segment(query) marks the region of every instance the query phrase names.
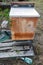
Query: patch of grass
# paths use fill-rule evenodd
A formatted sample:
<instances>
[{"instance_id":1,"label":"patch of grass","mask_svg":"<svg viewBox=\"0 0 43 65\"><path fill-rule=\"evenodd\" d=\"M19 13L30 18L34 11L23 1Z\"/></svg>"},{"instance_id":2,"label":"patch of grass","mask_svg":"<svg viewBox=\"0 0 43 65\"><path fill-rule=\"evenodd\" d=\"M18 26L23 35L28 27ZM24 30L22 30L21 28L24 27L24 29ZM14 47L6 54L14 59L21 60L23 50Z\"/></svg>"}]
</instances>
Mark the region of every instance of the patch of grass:
<instances>
[{"instance_id":1,"label":"patch of grass","mask_svg":"<svg viewBox=\"0 0 43 65\"><path fill-rule=\"evenodd\" d=\"M9 20L9 9L8 8L3 10L0 8L0 20L4 19Z\"/></svg>"}]
</instances>

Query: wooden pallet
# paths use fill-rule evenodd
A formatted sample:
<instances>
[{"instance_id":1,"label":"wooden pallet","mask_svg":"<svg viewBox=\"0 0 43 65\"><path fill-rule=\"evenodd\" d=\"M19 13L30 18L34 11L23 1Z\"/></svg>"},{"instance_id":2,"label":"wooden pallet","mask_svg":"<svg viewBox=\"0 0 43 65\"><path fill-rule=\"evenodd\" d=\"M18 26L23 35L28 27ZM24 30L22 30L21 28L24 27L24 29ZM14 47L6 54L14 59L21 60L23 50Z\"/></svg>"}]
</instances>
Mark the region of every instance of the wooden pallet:
<instances>
[{"instance_id":1,"label":"wooden pallet","mask_svg":"<svg viewBox=\"0 0 43 65\"><path fill-rule=\"evenodd\" d=\"M29 44L25 45L25 42L21 44L23 44L24 45L19 44L21 43L19 42L20 43L12 42L7 43L9 42L5 43L0 43L0 58L4 58L17 57L21 57L30 56L34 56L34 54L33 47L28 45Z\"/></svg>"}]
</instances>

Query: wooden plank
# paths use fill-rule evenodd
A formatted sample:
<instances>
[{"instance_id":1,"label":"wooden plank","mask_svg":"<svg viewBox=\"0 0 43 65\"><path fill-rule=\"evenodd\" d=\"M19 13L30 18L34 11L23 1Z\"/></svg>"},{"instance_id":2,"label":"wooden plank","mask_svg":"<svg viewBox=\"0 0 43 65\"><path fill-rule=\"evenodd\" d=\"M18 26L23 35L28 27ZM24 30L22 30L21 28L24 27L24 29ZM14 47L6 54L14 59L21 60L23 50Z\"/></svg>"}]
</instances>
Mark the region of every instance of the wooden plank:
<instances>
[{"instance_id":1,"label":"wooden plank","mask_svg":"<svg viewBox=\"0 0 43 65\"><path fill-rule=\"evenodd\" d=\"M15 50L23 50L23 47L21 46L17 46L19 47L15 46L13 47L6 47L0 48L0 50L4 50L8 49Z\"/></svg>"},{"instance_id":2,"label":"wooden plank","mask_svg":"<svg viewBox=\"0 0 43 65\"><path fill-rule=\"evenodd\" d=\"M6 6L10 6L10 3L2 2L0 2L0 6L4 6L2 5Z\"/></svg>"},{"instance_id":3,"label":"wooden plank","mask_svg":"<svg viewBox=\"0 0 43 65\"><path fill-rule=\"evenodd\" d=\"M31 2L25 1L27 2L22 1L24 2L11 2L11 4L17 4L21 5L24 4L22 5L27 4L34 4L36 2Z\"/></svg>"},{"instance_id":4,"label":"wooden plank","mask_svg":"<svg viewBox=\"0 0 43 65\"><path fill-rule=\"evenodd\" d=\"M5 47L17 45L25 45L23 44L27 45L31 45L30 46L32 45L31 41L27 41L21 42L22 41L18 42L14 41L12 42L0 43L0 48L3 47Z\"/></svg>"},{"instance_id":5,"label":"wooden plank","mask_svg":"<svg viewBox=\"0 0 43 65\"><path fill-rule=\"evenodd\" d=\"M14 45L15 42L11 42L13 43L0 43L0 47L10 46Z\"/></svg>"},{"instance_id":6,"label":"wooden plank","mask_svg":"<svg viewBox=\"0 0 43 65\"><path fill-rule=\"evenodd\" d=\"M26 2L28 1L24 2L25 1L21 2L11 2L12 7L13 5L17 5L17 7L30 7L34 7L35 2ZM20 6L18 6L18 5L19 5Z\"/></svg>"},{"instance_id":7,"label":"wooden plank","mask_svg":"<svg viewBox=\"0 0 43 65\"><path fill-rule=\"evenodd\" d=\"M14 46L12 47L2 47L1 46L0 51L9 50L7 51L12 51L21 50L19 51L25 50L23 51L28 50L30 50L30 47L28 46Z\"/></svg>"},{"instance_id":8,"label":"wooden plank","mask_svg":"<svg viewBox=\"0 0 43 65\"><path fill-rule=\"evenodd\" d=\"M31 51L26 51L26 53L23 52L25 51L23 51L19 53L14 52L16 51L12 52L3 52L5 53L1 52L0 54L0 58L7 58L14 57L18 57L25 56L23 57L28 56L34 56L34 54L33 50L29 50Z\"/></svg>"}]
</instances>

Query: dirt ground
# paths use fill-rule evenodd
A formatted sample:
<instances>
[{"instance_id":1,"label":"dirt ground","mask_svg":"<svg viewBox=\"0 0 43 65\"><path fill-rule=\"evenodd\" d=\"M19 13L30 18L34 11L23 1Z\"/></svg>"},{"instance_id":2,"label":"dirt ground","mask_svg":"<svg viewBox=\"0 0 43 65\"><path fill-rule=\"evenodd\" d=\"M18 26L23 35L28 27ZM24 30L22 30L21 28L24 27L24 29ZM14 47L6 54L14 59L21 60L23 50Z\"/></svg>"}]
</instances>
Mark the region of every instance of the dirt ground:
<instances>
[{"instance_id":1,"label":"dirt ground","mask_svg":"<svg viewBox=\"0 0 43 65\"><path fill-rule=\"evenodd\" d=\"M35 37L33 45L34 45L35 49L36 53L37 51L37 55L35 55L34 59L33 57L34 60L32 65L43 65L43 0L32 0L35 1L35 6L36 10L40 13L41 17L39 19L37 26ZM0 64L1 65L29 65L27 64L21 60L17 59L16 60L14 59L7 59L6 61L4 60L2 64L2 60ZM1 59L0 58L0 60L1 60Z\"/></svg>"}]
</instances>

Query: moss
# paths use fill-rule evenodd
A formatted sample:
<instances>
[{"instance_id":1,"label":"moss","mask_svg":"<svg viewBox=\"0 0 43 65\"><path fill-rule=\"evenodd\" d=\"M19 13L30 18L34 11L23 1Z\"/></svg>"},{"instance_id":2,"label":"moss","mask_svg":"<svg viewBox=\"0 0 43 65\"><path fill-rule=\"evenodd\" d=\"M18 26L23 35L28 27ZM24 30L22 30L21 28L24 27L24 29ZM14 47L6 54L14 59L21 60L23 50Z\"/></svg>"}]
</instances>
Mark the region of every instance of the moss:
<instances>
[{"instance_id":1,"label":"moss","mask_svg":"<svg viewBox=\"0 0 43 65\"><path fill-rule=\"evenodd\" d=\"M15 51L18 53L21 51L17 50Z\"/></svg>"}]
</instances>

